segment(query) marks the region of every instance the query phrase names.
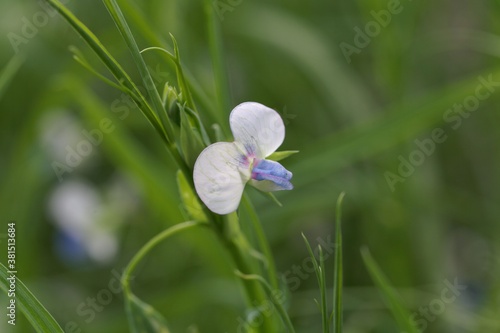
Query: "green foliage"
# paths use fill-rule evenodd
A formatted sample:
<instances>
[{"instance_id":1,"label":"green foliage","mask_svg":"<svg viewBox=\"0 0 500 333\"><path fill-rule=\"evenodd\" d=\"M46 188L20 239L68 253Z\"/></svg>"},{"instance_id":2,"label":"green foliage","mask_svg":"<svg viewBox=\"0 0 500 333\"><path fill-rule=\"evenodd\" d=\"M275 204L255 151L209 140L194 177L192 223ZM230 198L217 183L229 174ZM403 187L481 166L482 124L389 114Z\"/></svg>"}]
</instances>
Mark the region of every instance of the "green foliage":
<instances>
[{"instance_id":1,"label":"green foliage","mask_svg":"<svg viewBox=\"0 0 500 333\"><path fill-rule=\"evenodd\" d=\"M402 10L374 36L372 30L362 48L356 32L383 20L388 1L329 2L217 1L99 0L30 2L0 0L4 41L0 56L3 62L0 80L0 209L2 220L17 220L20 276L61 325L75 321L83 332L123 333L133 329L155 331L162 325L172 332L239 332L249 328L254 332L308 332L335 331L372 333L397 331L415 332L410 318L426 306L442 292L440 282L456 278L468 288L428 325L425 333L455 331L465 322L478 333L499 331L499 236L500 169L498 94L499 6L493 2L472 2L460 7L447 3L401 1ZM191 170L198 153L212 142L230 140L228 116L233 106L249 99L263 103L280 112L287 128L283 151L271 155L293 173L294 190L266 195L247 189L237 213L226 217L215 216L200 202L193 187ZM80 314L87 297L94 298L113 281L109 272L120 268L152 239L189 219L204 228L188 227L182 238L169 239L137 261L126 297L116 296L91 318ZM16 328L0 324L1 332L60 331L56 322L25 289L26 315L19 313ZM85 222L98 227L90 243L67 243L68 225L54 211L56 207L70 217L93 216ZM97 206L86 205L82 199L72 201L76 206L57 206L56 192L84 184ZM313 265L299 235L302 230L312 246L319 242L323 251ZM333 200L341 191L349 192L349 204L344 206L340 227L340 198L333 221ZM91 147L91 153L79 154L81 162L71 166L65 160L80 148ZM273 303L276 310L259 326L262 304ZM388 170L402 178L392 190L384 175ZM429 143L434 130L442 129L446 138L443 143ZM353 44L358 50L346 60L340 43ZM60 181L53 170L54 161L69 168ZM86 252L83 261L68 257L76 248ZM379 258L384 273L366 250L357 250L365 245ZM493 78L489 88L481 87L477 76ZM102 121L111 121L111 132L99 132ZM325 242L343 245L329 254ZM271 291L283 291L284 302L279 301ZM478 99L476 92L491 93L486 99ZM0 254L5 243L0 229Z\"/></svg>"},{"instance_id":2,"label":"green foliage","mask_svg":"<svg viewBox=\"0 0 500 333\"><path fill-rule=\"evenodd\" d=\"M313 264L319 287L321 297L320 302L315 300L318 304L321 312L323 333L330 333L330 327L333 327L333 333L342 333L343 311L342 299L343 281L343 267L342 244L341 219L341 206L344 195L342 192L337 201L335 227L335 258L333 274L333 295L332 299L333 309L330 313L328 307L326 273L325 260L323 248L319 244L318 248L319 262L307 238L302 234L304 240L311 259Z\"/></svg>"}]
</instances>

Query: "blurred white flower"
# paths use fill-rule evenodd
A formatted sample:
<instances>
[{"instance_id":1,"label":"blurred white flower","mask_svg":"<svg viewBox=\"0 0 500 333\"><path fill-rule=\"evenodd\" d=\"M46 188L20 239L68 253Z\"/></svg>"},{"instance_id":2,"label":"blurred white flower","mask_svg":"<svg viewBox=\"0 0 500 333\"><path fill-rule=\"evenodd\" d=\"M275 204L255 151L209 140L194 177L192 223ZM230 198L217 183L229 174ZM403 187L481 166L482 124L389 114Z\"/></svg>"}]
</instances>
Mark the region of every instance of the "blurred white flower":
<instances>
[{"instance_id":1,"label":"blurred white flower","mask_svg":"<svg viewBox=\"0 0 500 333\"><path fill-rule=\"evenodd\" d=\"M82 260L82 253L94 261L104 263L111 261L117 254L119 247L117 232L123 223L137 207L136 188L120 175L111 179L110 186L106 186L103 195L92 185L80 180L69 180L57 186L49 199L49 210L55 223L62 232L58 242L58 250L68 252L61 254L63 258L78 260Z\"/></svg>"}]
</instances>

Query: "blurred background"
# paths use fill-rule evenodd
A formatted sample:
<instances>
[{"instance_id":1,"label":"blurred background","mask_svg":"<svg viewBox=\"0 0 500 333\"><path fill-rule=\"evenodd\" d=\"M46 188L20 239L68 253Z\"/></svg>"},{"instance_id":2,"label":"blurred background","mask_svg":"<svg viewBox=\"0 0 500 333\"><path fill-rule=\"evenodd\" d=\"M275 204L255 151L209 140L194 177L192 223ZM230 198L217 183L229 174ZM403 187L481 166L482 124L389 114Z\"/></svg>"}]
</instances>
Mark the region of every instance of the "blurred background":
<instances>
[{"instance_id":1,"label":"blurred background","mask_svg":"<svg viewBox=\"0 0 500 333\"><path fill-rule=\"evenodd\" d=\"M213 4L221 27L232 107L244 101L257 101L277 110L285 120L287 133L282 150L301 150L282 163L294 174L294 191L277 193L282 209L253 189L247 189L262 221L284 283L290 291L289 311L298 332L320 332L320 312L313 299L320 297L301 233L307 236L313 245L330 244L333 234L334 206L339 193L346 192L343 208L345 306L345 333L400 332L361 260L360 249L367 246L405 302L421 332L500 332L500 259L499 252L500 224L500 139L498 106L500 85L500 4L496 1L415 1L407 0L305 1L217 0ZM117 278L136 251L161 230L184 220L175 181L176 171L160 140L142 115L121 92L106 85L72 59L68 46L76 46L92 64L105 73L104 67L67 23L40 1L0 1L0 60L2 70L20 68L8 83L0 84L0 210L1 214L0 247L6 248L7 222L16 221L18 277L23 280L67 332L128 332L128 328ZM180 235L160 246L141 264L133 281L134 292L166 317L173 332L242 332L245 304L238 280L234 277L228 257L214 235L204 230ZM120 4L141 48L157 45L172 49L169 32L176 36L184 65L203 93L195 98L207 128L216 122L227 130L229 110L221 110L217 120L204 113L204 103L214 103L214 79L202 1L120 0ZM124 42L101 1L66 1L66 5L88 26L134 78L139 76ZM158 53L148 53L144 55L157 86L177 81L171 64ZM0 320L0 332L33 332L20 312L15 328ZM2 293L0 309L8 304ZM328 258L327 265L333 268L333 258Z\"/></svg>"}]
</instances>

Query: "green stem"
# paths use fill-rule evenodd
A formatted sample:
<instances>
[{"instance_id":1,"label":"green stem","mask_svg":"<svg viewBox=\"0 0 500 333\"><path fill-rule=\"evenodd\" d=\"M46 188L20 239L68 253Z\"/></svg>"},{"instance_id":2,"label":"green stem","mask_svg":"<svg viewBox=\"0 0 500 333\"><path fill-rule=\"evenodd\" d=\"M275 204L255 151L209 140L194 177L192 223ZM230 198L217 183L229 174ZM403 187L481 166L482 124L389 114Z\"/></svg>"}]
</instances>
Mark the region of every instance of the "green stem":
<instances>
[{"instance_id":1,"label":"green stem","mask_svg":"<svg viewBox=\"0 0 500 333\"><path fill-rule=\"evenodd\" d=\"M220 232L238 271L244 274L253 274L255 271L255 263L249 253L251 249L245 237L240 228L238 218L235 212L225 216L224 215L223 228ZM266 292L262 286L257 280L242 280L246 296L248 307L253 308L266 305L269 301ZM255 328L257 332L267 333L276 331L275 323L272 315L268 315L262 312L262 323L259 327Z\"/></svg>"},{"instance_id":2,"label":"green stem","mask_svg":"<svg viewBox=\"0 0 500 333\"><path fill-rule=\"evenodd\" d=\"M127 23L120 8L115 0L103 0L104 3L119 30L127 44L134 60L137 66L146 89L149 95L154 108L163 125L168 142L174 142L174 132L172 124L165 111L160 96L145 62L140 52L139 48Z\"/></svg>"},{"instance_id":3,"label":"green stem","mask_svg":"<svg viewBox=\"0 0 500 333\"><path fill-rule=\"evenodd\" d=\"M199 226L206 223L192 221L188 221L181 223L177 224L165 230L158 234L154 237L138 251L129 263L126 268L122 276L122 283L125 294L130 294L130 278L133 271L146 254L147 254L155 247L164 240L173 235L177 233L194 227Z\"/></svg>"},{"instance_id":4,"label":"green stem","mask_svg":"<svg viewBox=\"0 0 500 333\"><path fill-rule=\"evenodd\" d=\"M249 213L253 228L256 234L260 249L266 258L267 262L267 272L268 276L271 286L275 289L279 288L275 263L269 243L266 237L260 221L250 200L246 194L244 194L242 202L248 213Z\"/></svg>"}]
</instances>

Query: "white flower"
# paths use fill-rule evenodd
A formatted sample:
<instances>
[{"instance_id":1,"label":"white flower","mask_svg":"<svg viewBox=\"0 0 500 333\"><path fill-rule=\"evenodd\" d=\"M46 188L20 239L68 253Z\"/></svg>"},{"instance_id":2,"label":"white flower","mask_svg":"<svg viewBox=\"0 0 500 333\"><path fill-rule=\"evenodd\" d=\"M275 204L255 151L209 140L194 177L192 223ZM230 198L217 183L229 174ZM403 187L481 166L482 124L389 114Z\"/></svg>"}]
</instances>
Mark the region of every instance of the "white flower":
<instances>
[{"instance_id":1,"label":"white flower","mask_svg":"<svg viewBox=\"0 0 500 333\"><path fill-rule=\"evenodd\" d=\"M246 182L263 191L291 190L294 186L289 182L293 174L286 170L280 163L264 159L274 152L282 144L285 134L285 128L282 120L277 112L261 104L254 102L245 102L235 107L230 114L230 125L235 141L231 142L219 142L211 145L202 151L196 162L194 168L194 182L196 190L201 199L210 210L218 214L227 214L236 210L239 205Z\"/></svg>"}]
</instances>

